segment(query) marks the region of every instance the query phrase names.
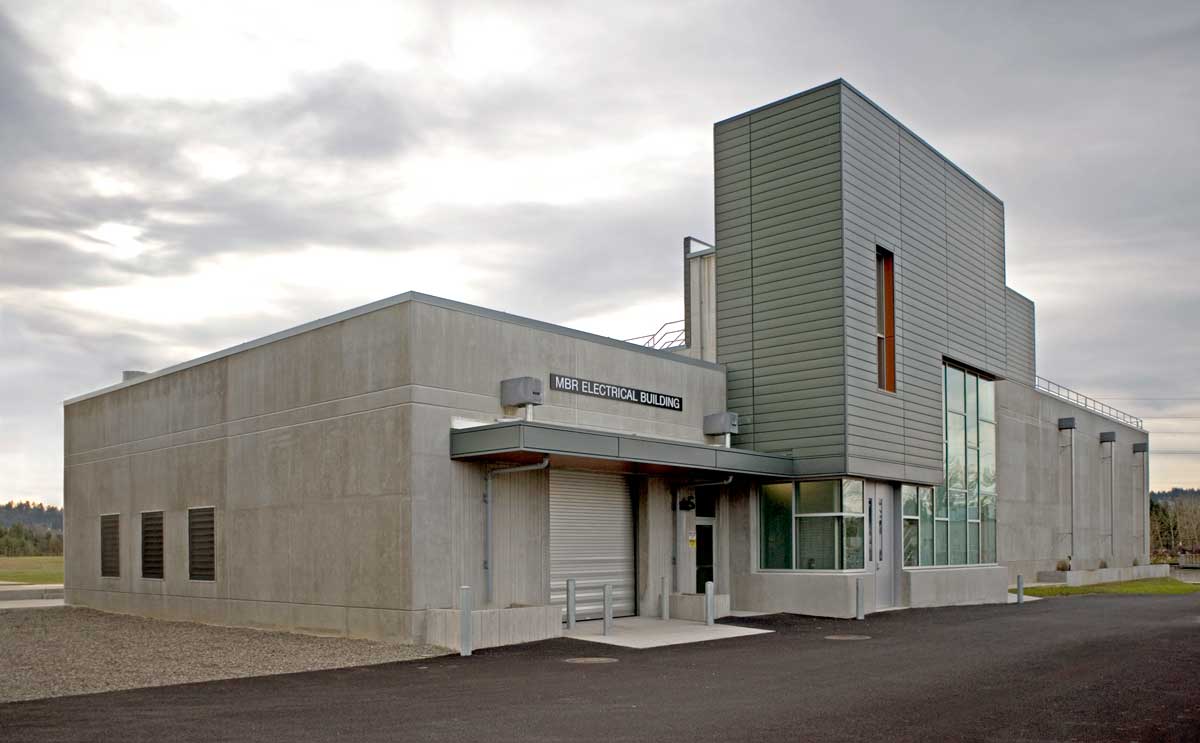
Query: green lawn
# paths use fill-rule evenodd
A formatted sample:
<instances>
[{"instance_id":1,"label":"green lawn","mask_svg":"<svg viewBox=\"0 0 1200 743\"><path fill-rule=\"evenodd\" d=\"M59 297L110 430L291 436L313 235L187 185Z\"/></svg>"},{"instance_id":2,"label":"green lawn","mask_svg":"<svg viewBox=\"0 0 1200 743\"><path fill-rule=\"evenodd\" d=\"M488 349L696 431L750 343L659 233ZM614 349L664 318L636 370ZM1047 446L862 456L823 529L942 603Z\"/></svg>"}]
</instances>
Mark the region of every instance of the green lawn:
<instances>
[{"instance_id":1,"label":"green lawn","mask_svg":"<svg viewBox=\"0 0 1200 743\"><path fill-rule=\"evenodd\" d=\"M63 584L64 570L62 556L8 557L0 556L0 581L33 584Z\"/></svg>"},{"instance_id":2,"label":"green lawn","mask_svg":"<svg viewBox=\"0 0 1200 743\"><path fill-rule=\"evenodd\" d=\"M1186 594L1200 592L1200 584L1191 584L1172 578L1154 578L1074 587L1063 585L1025 587L1026 595L1041 597L1049 597L1090 594L1122 594L1139 595L1162 594ZM1015 593L1015 588L1009 591Z\"/></svg>"}]
</instances>

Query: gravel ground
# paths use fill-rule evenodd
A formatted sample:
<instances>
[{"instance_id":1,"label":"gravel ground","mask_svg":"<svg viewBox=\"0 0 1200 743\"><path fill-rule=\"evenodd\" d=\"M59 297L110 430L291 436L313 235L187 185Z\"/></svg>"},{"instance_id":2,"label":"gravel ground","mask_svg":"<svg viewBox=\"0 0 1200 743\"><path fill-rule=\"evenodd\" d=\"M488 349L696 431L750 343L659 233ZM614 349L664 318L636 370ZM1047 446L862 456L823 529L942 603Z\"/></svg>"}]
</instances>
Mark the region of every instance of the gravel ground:
<instances>
[{"instance_id":1,"label":"gravel ground","mask_svg":"<svg viewBox=\"0 0 1200 743\"><path fill-rule=\"evenodd\" d=\"M67 607L0 611L0 702L16 701L126 689L387 663L429 657L444 653L445 649L332 637L324 637L167 621L101 612L83 608Z\"/></svg>"}]
</instances>

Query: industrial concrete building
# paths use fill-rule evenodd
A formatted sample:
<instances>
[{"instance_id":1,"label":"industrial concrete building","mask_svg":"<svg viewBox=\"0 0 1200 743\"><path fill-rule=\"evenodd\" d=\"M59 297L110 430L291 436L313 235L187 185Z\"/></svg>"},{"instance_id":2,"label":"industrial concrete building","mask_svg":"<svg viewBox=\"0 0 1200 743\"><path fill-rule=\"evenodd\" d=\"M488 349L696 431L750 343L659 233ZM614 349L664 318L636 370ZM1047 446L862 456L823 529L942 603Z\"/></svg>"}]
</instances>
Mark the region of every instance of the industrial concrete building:
<instances>
[{"instance_id":1,"label":"industrial concrete building","mask_svg":"<svg viewBox=\"0 0 1200 743\"><path fill-rule=\"evenodd\" d=\"M715 124L715 246L684 240L685 320L631 343L415 293L399 295L65 401L66 595L70 604L163 617L454 645L460 585L473 586L481 647L559 635L567 579L577 579L581 618L599 616L601 586L613 585L617 615L658 615L664 585L673 616L699 618L698 593L713 580L720 609L853 617L861 579L866 610L1006 601L1009 583L1069 560L1075 570L1134 567L1148 563L1148 438L1140 421L1036 377L1033 303L1005 285L1004 205L998 198L848 84L839 80Z\"/></svg>"}]
</instances>

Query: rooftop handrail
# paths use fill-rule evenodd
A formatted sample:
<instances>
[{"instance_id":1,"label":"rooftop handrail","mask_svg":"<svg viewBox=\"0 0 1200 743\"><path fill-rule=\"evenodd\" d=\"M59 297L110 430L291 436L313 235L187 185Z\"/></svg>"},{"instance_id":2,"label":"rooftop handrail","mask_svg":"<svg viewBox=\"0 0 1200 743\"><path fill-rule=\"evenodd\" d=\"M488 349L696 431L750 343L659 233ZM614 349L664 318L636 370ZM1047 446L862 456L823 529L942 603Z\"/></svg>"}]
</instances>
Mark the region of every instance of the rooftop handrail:
<instances>
[{"instance_id":1,"label":"rooftop handrail","mask_svg":"<svg viewBox=\"0 0 1200 743\"><path fill-rule=\"evenodd\" d=\"M1116 421L1144 431L1143 419L1133 416L1095 399L1082 394L1040 376L1035 376L1035 387L1040 390L1079 407L1092 411Z\"/></svg>"},{"instance_id":2,"label":"rooftop handrail","mask_svg":"<svg viewBox=\"0 0 1200 743\"><path fill-rule=\"evenodd\" d=\"M626 342L661 350L684 345L686 332L685 320L680 319L673 321L666 322L653 333L628 339Z\"/></svg>"}]
</instances>

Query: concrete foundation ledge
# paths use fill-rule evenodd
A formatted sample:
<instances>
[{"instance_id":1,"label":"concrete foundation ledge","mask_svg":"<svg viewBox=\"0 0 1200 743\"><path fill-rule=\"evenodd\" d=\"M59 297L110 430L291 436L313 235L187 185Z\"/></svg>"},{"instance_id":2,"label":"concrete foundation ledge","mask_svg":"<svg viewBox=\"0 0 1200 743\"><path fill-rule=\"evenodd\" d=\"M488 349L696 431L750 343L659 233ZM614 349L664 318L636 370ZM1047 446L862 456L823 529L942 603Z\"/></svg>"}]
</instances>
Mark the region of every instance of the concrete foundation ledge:
<instances>
[{"instance_id":1,"label":"concrete foundation ledge","mask_svg":"<svg viewBox=\"0 0 1200 743\"><path fill-rule=\"evenodd\" d=\"M670 618L676 619L701 622L705 622L705 595L693 593L672 593L670 597ZM714 598L716 606L716 618L721 618L730 615L730 596L726 594L716 594Z\"/></svg>"},{"instance_id":2,"label":"concrete foundation ledge","mask_svg":"<svg viewBox=\"0 0 1200 743\"><path fill-rule=\"evenodd\" d=\"M907 568L902 571L902 594L906 599L906 604L913 608L997 603L1006 603L1008 592L1008 568L998 565L982 566L961 566L938 568Z\"/></svg>"},{"instance_id":3,"label":"concrete foundation ledge","mask_svg":"<svg viewBox=\"0 0 1200 743\"><path fill-rule=\"evenodd\" d=\"M1088 570L1054 571L1041 571L1036 574L1038 582L1063 583L1069 586L1081 586L1123 581L1170 577L1170 566L1165 564L1148 565Z\"/></svg>"},{"instance_id":4,"label":"concrete foundation ledge","mask_svg":"<svg viewBox=\"0 0 1200 743\"><path fill-rule=\"evenodd\" d=\"M558 606L536 606L501 609L472 610L472 649L480 649L562 637L562 609ZM461 609L427 609L425 643L457 650L461 650Z\"/></svg>"}]
</instances>

